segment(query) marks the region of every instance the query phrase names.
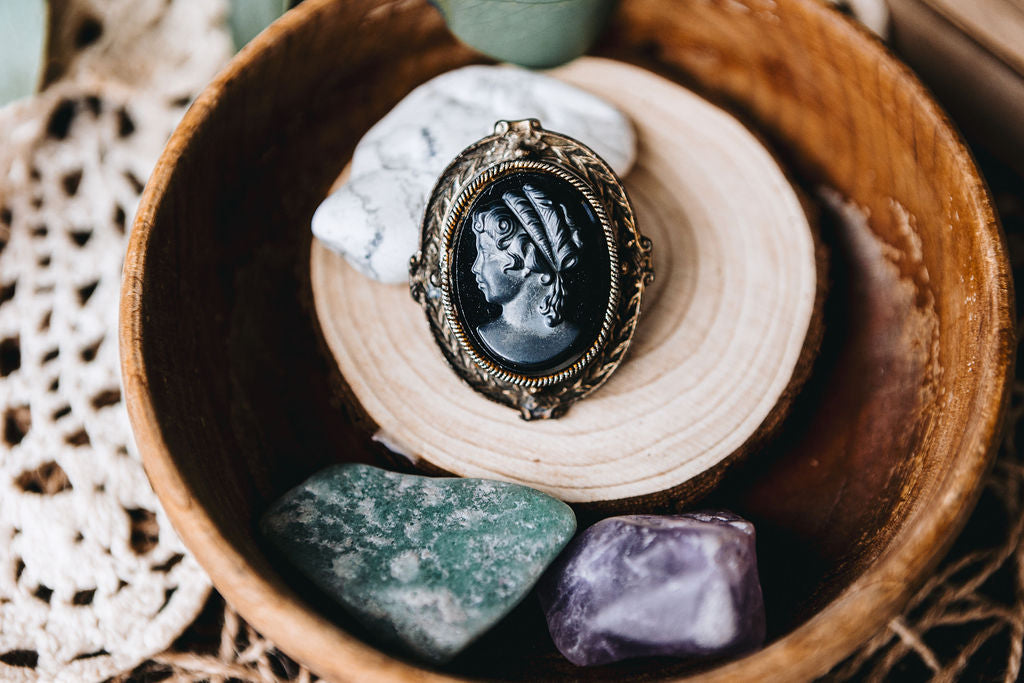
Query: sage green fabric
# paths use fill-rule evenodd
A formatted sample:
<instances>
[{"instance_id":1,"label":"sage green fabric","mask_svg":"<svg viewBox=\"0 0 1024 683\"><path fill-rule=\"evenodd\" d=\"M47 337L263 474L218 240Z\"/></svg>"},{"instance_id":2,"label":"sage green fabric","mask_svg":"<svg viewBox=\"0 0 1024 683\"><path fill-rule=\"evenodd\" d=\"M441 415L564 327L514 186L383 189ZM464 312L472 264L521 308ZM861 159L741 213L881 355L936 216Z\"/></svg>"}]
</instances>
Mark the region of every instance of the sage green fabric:
<instances>
[{"instance_id":1,"label":"sage green fabric","mask_svg":"<svg viewBox=\"0 0 1024 683\"><path fill-rule=\"evenodd\" d=\"M44 66L48 27L48 0L0 0L0 105L31 95L40 85Z\"/></svg>"}]
</instances>

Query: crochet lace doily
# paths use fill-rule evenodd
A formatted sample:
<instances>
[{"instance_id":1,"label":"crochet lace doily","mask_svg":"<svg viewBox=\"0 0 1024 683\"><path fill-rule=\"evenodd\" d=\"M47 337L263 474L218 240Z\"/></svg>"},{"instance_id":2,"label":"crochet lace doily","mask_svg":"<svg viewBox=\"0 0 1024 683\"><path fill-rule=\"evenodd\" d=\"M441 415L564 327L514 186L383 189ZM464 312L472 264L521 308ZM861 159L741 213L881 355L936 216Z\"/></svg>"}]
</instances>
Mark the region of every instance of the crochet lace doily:
<instances>
[{"instance_id":1,"label":"crochet lace doily","mask_svg":"<svg viewBox=\"0 0 1024 683\"><path fill-rule=\"evenodd\" d=\"M62 9L51 46L50 85L41 95L0 109L0 378L0 680L88 681L111 676L162 650L196 617L209 591L209 581L176 536L149 485L135 451L122 398L116 333L121 269L127 237L140 192L168 136L190 100L230 56L230 44L223 26L224 3L207 0L69 0Z\"/></svg>"}]
</instances>

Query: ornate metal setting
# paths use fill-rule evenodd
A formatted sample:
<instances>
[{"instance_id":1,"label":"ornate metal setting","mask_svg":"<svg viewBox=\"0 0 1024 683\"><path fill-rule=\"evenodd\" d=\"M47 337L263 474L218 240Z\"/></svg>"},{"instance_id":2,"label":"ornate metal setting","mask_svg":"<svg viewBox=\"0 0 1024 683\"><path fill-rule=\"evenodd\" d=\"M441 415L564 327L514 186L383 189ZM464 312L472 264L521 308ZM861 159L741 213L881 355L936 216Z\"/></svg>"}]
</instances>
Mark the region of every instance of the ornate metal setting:
<instances>
[{"instance_id":1,"label":"ornate metal setting","mask_svg":"<svg viewBox=\"0 0 1024 683\"><path fill-rule=\"evenodd\" d=\"M569 137L543 129L537 120L497 122L494 133L466 149L449 165L436 184L423 219L420 250L410 261L410 288L413 296L424 308L434 336L449 364L470 386L491 399L518 409L525 420L563 416L571 404L598 388L621 363L636 328L643 291L653 278L650 241L638 232L630 202L617 176L593 151Z\"/></svg>"}]
</instances>

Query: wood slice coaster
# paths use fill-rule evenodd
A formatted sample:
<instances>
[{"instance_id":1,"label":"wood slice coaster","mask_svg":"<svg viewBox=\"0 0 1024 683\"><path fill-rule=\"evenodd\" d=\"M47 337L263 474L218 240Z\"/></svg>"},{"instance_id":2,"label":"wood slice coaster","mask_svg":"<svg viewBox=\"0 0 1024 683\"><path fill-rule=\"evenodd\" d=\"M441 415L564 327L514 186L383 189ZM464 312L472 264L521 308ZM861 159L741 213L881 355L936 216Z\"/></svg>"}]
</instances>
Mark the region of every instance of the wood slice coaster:
<instances>
[{"instance_id":1,"label":"wood slice coaster","mask_svg":"<svg viewBox=\"0 0 1024 683\"><path fill-rule=\"evenodd\" d=\"M379 428L374 438L430 470L523 483L575 503L604 503L609 510L691 501L718 481L727 463L753 449L779 425L808 369L821 334L816 239L800 198L771 154L753 134L731 116L687 90L641 68L603 59L585 58L550 73L600 96L626 111L638 129L638 161L624 181L633 202L641 231L653 240L656 280L645 296L639 328L626 360L605 386L578 403L561 419L524 422L516 411L483 398L461 382L445 362L430 333L425 316L405 286L380 284L357 273L345 260L313 241L311 275L318 314L329 346L354 395Z\"/></svg>"}]
</instances>

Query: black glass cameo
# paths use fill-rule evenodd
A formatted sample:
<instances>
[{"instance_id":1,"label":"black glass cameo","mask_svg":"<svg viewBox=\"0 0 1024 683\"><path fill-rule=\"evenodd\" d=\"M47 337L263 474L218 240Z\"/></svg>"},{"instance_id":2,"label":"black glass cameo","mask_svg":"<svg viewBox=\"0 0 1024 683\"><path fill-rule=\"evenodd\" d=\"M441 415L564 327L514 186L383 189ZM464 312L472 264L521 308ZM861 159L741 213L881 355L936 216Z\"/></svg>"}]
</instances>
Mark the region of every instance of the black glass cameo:
<instances>
[{"instance_id":1,"label":"black glass cameo","mask_svg":"<svg viewBox=\"0 0 1024 683\"><path fill-rule=\"evenodd\" d=\"M570 182L551 173L519 171L498 178L480 191L465 211L453 237L452 296L463 329L480 354L502 368L531 378L558 372L581 358L598 338L608 307L610 292L610 260L603 226L586 196Z\"/></svg>"},{"instance_id":2,"label":"black glass cameo","mask_svg":"<svg viewBox=\"0 0 1024 683\"><path fill-rule=\"evenodd\" d=\"M426 208L421 229L420 249L410 261L410 294L423 307L435 339L448 363L464 382L486 397L514 408L527 420L559 418L576 402L602 386L620 364L637 326L643 292L653 279L650 242L638 231L633 210L621 182L603 160L579 141L545 128L535 119L496 122L493 134L465 148L438 179Z\"/></svg>"}]
</instances>

